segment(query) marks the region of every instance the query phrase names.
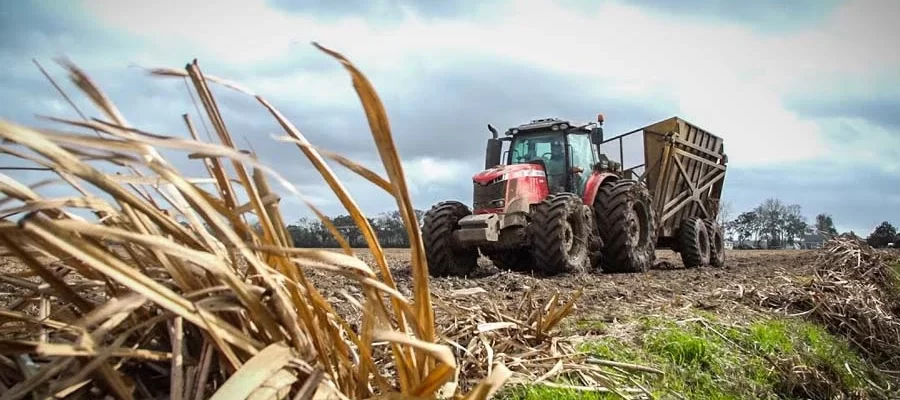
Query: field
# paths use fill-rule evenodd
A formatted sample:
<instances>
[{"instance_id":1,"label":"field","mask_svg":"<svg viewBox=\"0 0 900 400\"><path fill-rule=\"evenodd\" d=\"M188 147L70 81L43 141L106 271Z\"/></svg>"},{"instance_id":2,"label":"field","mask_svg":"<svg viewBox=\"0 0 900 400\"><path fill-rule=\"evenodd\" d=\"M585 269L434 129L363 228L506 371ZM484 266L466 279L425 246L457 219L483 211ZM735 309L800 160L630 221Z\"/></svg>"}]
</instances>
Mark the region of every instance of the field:
<instances>
[{"instance_id":1,"label":"field","mask_svg":"<svg viewBox=\"0 0 900 400\"><path fill-rule=\"evenodd\" d=\"M424 280L426 262L413 262L410 250L387 250L388 271L379 270L371 253L356 249L357 258L293 248L267 173L278 176L238 148L223 124L213 124L223 145L199 142L188 114L182 116L195 141L134 130L78 67L66 64L70 77L112 122L60 121L110 138L28 129L0 120L0 137L44 157L18 155L61 175L82 197L44 199L30 189L45 183L3 181L8 202L0 234L0 393L3 398L204 398L212 393L230 398L401 398L451 395L483 400L502 387L499 397L512 399L595 398L900 398L900 257L886 258L854 237L833 238L827 251L727 251L725 268L684 269L676 253L660 251L664 268L640 274L582 274L540 278L495 269L487 260L471 277ZM386 178L336 154L318 151L272 105L254 94L321 174L362 229L366 219L325 162L326 158L354 171L394 196L407 222L416 218L383 106L365 77L338 53L318 47L342 63L352 77L387 172ZM211 159L205 166L219 190L206 193L153 150L165 146ZM248 95L252 93L201 73L196 61L182 70L154 69L155 76L189 78L212 122L222 119L207 82L216 82ZM63 211L70 207L91 209L104 223L97 224ZM130 167L131 173L98 170L88 162L101 160ZM149 183L171 208L134 186ZM343 238L330 220L309 204L339 241ZM262 221L257 227L237 216L252 211ZM231 176L221 158L229 158L238 178ZM243 206L235 192L245 193L251 201Z\"/></svg>"},{"instance_id":2,"label":"field","mask_svg":"<svg viewBox=\"0 0 900 400\"><path fill-rule=\"evenodd\" d=\"M482 260L476 274L467 278L432 278L431 286L436 296L448 295L460 289L481 288L488 292L483 295L492 301L502 303L516 303L528 289L535 289L535 293L546 298L558 290L565 297L582 287L584 291L571 318L608 321L650 314L671 314L694 308L732 316L737 311L751 311L745 306L739 306L736 301L753 287L765 287L774 283L783 283L785 278L808 274L816 252L812 250L726 250L726 269L708 268L684 269L677 253L659 249L657 256L670 262L671 268L654 270L641 274L609 274L563 275L552 277L534 277L521 273L497 270L488 260ZM409 272L410 252L403 249L387 249L387 257L399 287L409 290L410 280ZM336 295L346 284L323 275L316 283L324 292ZM355 249L356 255L374 267L374 260L367 249Z\"/></svg>"},{"instance_id":3,"label":"field","mask_svg":"<svg viewBox=\"0 0 900 400\"><path fill-rule=\"evenodd\" d=\"M656 256L667 261L664 268L640 274L589 274L540 277L498 269L484 258L473 276L465 278L432 278L430 283L439 328L472 354L455 351L462 362L463 379L484 376L486 357L501 361L520 374L498 396L506 399L609 398L647 394L647 398L832 398L855 394L857 398L880 398L879 394L893 393L891 379L876 369L840 335L832 335L824 326L785 316L785 311L764 304L767 295L809 280L821 250L727 250L725 268L683 268L677 253L661 249ZM493 337L484 348L493 348L496 353L485 355L472 333L498 321L522 318L522 308L546 306L556 294L560 304L568 301L580 293L570 314L547 332L553 339L528 337L527 333L500 334L506 344ZM326 298L358 330L362 295L357 282L311 268L307 275ZM39 302L23 303L28 296L20 282L0 282L0 307L39 316ZM411 297L410 250L386 248L386 257L397 286L404 296ZM565 371L584 365L584 358L563 364L564 358L581 353L621 365L592 369L593 376L581 376L581 385L567 384ZM16 275L27 269L16 260L5 256L0 262L0 276ZM56 299L49 306L51 319L64 320L72 318ZM367 249L354 249L355 255L375 268L374 258ZM68 281L72 286L89 293L90 282ZM657 372L644 374L622 370L622 366ZM606 388L619 386L617 394Z\"/></svg>"},{"instance_id":4,"label":"field","mask_svg":"<svg viewBox=\"0 0 900 400\"><path fill-rule=\"evenodd\" d=\"M473 276L465 278L431 278L433 297L454 301L458 310L498 309L500 314L513 315L531 301L531 306L547 304L555 293L564 302L583 289L573 312L554 330L552 342L565 344L589 356L659 372L621 378L626 371L618 367L607 368L596 380L582 376L577 379L591 381L592 385L565 384L563 369L583 366L584 360L556 366L556 372L550 368L553 364L535 365L536 371L529 371L524 362L520 371L531 377L512 382L499 397L513 399L588 398L619 398L645 394L650 398L890 398L897 393L895 380L874 367L863 353L851 347L852 338L833 333L827 325L804 318L809 310L789 310L783 299L771 300L767 297L790 291L809 283L816 274L815 265L825 250L727 250L726 268L683 268L677 253L662 249L657 256L668 261L666 267L641 274L597 274L533 277L526 274L497 270L486 258ZM394 276L403 294L410 294L409 251L393 249L386 252ZM347 290L346 284L328 276L319 276L315 284L337 299ZM477 317L444 314L437 308L439 325L457 330L461 320ZM554 346L530 347L520 344L524 353L554 353ZM496 359L515 364L519 354L495 354ZM374 266L373 258L367 250L356 250L356 255ZM624 386L618 393L595 391L595 387ZM836 319L849 318L838 313Z\"/></svg>"}]
</instances>

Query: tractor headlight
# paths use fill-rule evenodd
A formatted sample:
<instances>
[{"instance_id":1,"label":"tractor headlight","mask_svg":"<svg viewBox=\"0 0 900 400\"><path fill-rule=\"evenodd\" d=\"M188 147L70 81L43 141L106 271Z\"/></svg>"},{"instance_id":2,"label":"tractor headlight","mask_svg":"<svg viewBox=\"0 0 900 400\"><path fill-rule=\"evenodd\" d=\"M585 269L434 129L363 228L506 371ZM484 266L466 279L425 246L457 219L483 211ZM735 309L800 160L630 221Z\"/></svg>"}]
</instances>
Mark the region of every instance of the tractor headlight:
<instances>
[{"instance_id":1,"label":"tractor headlight","mask_svg":"<svg viewBox=\"0 0 900 400\"><path fill-rule=\"evenodd\" d=\"M568 124L564 123L562 124L560 124L560 129L564 130L568 128L569 126Z\"/></svg>"},{"instance_id":2,"label":"tractor headlight","mask_svg":"<svg viewBox=\"0 0 900 400\"><path fill-rule=\"evenodd\" d=\"M560 126L558 125L552 125L551 129L554 131L558 131L560 128Z\"/></svg>"}]
</instances>

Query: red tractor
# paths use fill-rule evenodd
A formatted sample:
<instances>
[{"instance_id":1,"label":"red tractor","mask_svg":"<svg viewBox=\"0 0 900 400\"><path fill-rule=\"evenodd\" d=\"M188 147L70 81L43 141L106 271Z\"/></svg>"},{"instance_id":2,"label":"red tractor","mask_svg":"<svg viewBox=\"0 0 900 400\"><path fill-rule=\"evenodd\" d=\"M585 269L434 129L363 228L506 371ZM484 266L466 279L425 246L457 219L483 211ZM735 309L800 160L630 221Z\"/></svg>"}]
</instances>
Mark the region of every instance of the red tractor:
<instances>
[{"instance_id":1,"label":"red tractor","mask_svg":"<svg viewBox=\"0 0 900 400\"><path fill-rule=\"evenodd\" d=\"M474 197L472 209L460 201L442 201L426 212L422 232L431 276L466 276L476 267L480 249L498 268L551 275L595 269L607 272L644 272L656 262L656 247L667 247L680 252L687 267L709 264L720 266L724 264L724 242L721 230L715 222L726 162L721 139L678 118L674 118L604 141L601 114L595 123L575 126L568 121L553 118L537 120L509 129L501 139L496 129L488 125L493 137L488 139L484 171L473 175ZM645 164L622 170L622 138L643 131ZM600 151L600 144L619 140L620 162L612 161ZM635 168L644 168L645 172L635 177Z\"/></svg>"}]
</instances>

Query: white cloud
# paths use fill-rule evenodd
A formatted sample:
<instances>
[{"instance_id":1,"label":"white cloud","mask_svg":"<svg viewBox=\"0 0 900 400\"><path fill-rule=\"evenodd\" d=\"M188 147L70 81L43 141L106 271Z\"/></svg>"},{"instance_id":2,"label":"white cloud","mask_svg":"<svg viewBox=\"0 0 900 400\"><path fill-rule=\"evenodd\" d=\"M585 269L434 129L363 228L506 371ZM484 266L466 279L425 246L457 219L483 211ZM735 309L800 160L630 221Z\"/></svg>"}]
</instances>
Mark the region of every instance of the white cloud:
<instances>
[{"instance_id":1,"label":"white cloud","mask_svg":"<svg viewBox=\"0 0 900 400\"><path fill-rule=\"evenodd\" d=\"M408 181L415 185L442 184L455 183L463 179L462 175L469 171L469 166L465 163L452 160L443 160L430 157L422 157L410 161L404 162L403 168Z\"/></svg>"},{"instance_id":2,"label":"white cloud","mask_svg":"<svg viewBox=\"0 0 900 400\"><path fill-rule=\"evenodd\" d=\"M89 4L105 23L145 37L195 46L232 65L250 67L255 63L300 53L313 55L306 43L316 40L351 57L369 76L378 76L380 85L406 85L414 71L428 71L431 66L455 62L459 55L488 54L580 78L584 83L582 90L596 90L615 95L674 98L679 108L671 111L724 137L732 166L803 161L834 155L834 144L826 141L820 123L803 119L787 109L780 98L791 92L824 84L840 76L876 76L879 68L889 71L900 67L900 52L894 51L894 21L900 18L900 3L889 1L852 1L838 7L829 19L814 29L782 35L761 36L746 28L668 18L626 4L604 3L594 15L565 9L547 0L514 3L504 11L503 18L482 21L420 20L409 12L403 24L371 25L359 18L346 18L330 23L269 8L263 0L221 1L214 6L206 2L88 0ZM261 77L244 83L258 92L290 97L291 93L332 104L355 100L344 72L336 64L334 73L310 74L299 72L281 78Z\"/></svg>"},{"instance_id":3,"label":"white cloud","mask_svg":"<svg viewBox=\"0 0 900 400\"><path fill-rule=\"evenodd\" d=\"M823 118L822 122L828 125L826 132L832 139L832 159L840 165L850 168L857 168L866 167L879 169L889 174L900 174L900 137L897 132L892 132L879 125L860 118Z\"/></svg>"}]
</instances>

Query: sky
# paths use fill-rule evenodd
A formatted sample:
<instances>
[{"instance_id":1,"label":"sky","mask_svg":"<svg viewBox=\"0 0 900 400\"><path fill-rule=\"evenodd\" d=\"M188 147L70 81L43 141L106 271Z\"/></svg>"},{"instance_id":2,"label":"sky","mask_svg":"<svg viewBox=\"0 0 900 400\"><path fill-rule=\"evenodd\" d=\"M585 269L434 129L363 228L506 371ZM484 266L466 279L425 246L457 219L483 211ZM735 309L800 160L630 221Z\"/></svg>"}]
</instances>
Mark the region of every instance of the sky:
<instances>
[{"instance_id":1,"label":"sky","mask_svg":"<svg viewBox=\"0 0 900 400\"><path fill-rule=\"evenodd\" d=\"M534 119L553 117L589 122L603 112L607 138L677 115L724 138L729 164L723 195L734 216L770 198L801 205L811 223L817 213L831 213L838 229L866 235L885 219L900 226L900 30L900 1L815 0L734 2L698 0L441 1L386 0L341 2L270 0L177 1L93 0L60 2L36 0L0 4L0 59L7 70L0 77L0 118L37 125L35 114L78 117L31 62L35 58L72 94L77 93L53 59L64 54L98 82L133 125L156 133L187 136L181 115L198 116L182 80L152 77L139 67L183 67L196 58L203 72L232 80L267 99L287 116L313 144L355 159L377 171L384 171L348 73L333 59L311 46L314 41L344 54L371 79L387 110L416 208L425 209L445 198L471 202L471 176L482 168L488 123L502 130ZM284 134L274 119L252 97L214 87L227 126L241 146L249 142L258 155L330 215L345 212L298 148L272 139ZM335 164L336 170L365 212L373 214L396 210L394 199ZM311 214L302 203L285 192L281 207L288 222ZM188 175L203 173L198 163L179 159L176 165ZM82 97L73 100L92 117L102 116ZM25 181L37 180L37 173L13 175Z\"/></svg>"}]
</instances>

